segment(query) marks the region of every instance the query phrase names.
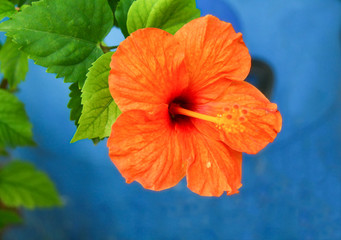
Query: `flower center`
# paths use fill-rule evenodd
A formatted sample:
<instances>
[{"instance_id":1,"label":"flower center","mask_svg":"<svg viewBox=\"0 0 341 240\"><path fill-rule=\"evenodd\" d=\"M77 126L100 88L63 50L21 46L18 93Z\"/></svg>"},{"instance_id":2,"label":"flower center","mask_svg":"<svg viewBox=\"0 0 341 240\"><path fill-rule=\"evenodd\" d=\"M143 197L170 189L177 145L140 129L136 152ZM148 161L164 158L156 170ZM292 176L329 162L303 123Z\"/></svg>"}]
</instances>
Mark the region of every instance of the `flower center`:
<instances>
[{"instance_id":1,"label":"flower center","mask_svg":"<svg viewBox=\"0 0 341 240\"><path fill-rule=\"evenodd\" d=\"M247 120L248 109L240 108L238 104L229 107L225 107L222 112L217 114L216 116L212 116L196 112L186 109L182 107L178 104L172 103L170 106L169 110L172 115L181 115L194 118L199 119L210 122L215 123L218 129L222 129L230 133L244 132L245 128L244 124Z\"/></svg>"}]
</instances>

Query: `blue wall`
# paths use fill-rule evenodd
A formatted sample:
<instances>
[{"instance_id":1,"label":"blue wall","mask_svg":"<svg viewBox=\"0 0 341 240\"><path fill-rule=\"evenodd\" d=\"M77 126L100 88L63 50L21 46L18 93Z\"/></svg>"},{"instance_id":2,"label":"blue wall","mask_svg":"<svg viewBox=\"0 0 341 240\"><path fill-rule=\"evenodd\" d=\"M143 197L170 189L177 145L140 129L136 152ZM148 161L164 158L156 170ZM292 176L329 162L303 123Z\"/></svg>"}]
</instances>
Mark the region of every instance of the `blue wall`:
<instances>
[{"instance_id":1,"label":"blue wall","mask_svg":"<svg viewBox=\"0 0 341 240\"><path fill-rule=\"evenodd\" d=\"M277 103L283 117L283 129L276 140L258 155L245 155L243 163L243 185L240 194L229 197L211 198L201 197L189 191L184 180L174 188L161 192L154 192L143 189L137 182L127 185L108 157L105 141L95 146L89 140L68 144L76 129L69 119L69 111L66 107L68 100L68 86L52 75L46 73L44 68L30 64L30 71L18 95L26 104L26 108L34 127L34 135L39 147L17 149L12 153L16 156L33 162L40 168L46 170L55 182L65 202L65 207L51 210L24 211L26 221L23 226L14 228L6 233L5 239L206 239L341 239L340 221L341 203L341 97L341 53L340 44L341 2L336 0L289 0L285 1L221 0L210 1L200 0L198 4L204 14L211 13L226 21L231 21L238 30L243 32L244 39L253 57L267 62L276 74L272 101ZM113 46L124 38L115 30L108 39Z\"/></svg>"}]
</instances>

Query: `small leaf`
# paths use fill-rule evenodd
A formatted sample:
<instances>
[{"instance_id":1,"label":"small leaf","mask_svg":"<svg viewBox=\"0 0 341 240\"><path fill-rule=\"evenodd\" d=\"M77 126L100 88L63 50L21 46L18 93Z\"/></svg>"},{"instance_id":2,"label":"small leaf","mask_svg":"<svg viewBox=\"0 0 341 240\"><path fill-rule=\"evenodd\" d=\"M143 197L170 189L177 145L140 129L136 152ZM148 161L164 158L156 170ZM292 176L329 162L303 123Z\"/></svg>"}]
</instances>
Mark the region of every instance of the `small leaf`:
<instances>
[{"instance_id":1,"label":"small leaf","mask_svg":"<svg viewBox=\"0 0 341 240\"><path fill-rule=\"evenodd\" d=\"M75 124L78 128L79 124L79 121L83 107L83 106L81 103L81 95L82 93L77 83L73 83L75 84L70 85L69 90L70 88L70 95L69 93L70 99L70 100L67 106L71 111L70 112L70 120L74 121ZM94 144L96 144L100 142L102 140L98 138L93 138L92 140Z\"/></svg>"},{"instance_id":2,"label":"small leaf","mask_svg":"<svg viewBox=\"0 0 341 240\"><path fill-rule=\"evenodd\" d=\"M118 25L121 30L122 34L126 37L130 35L129 34L127 28L127 18L129 9L132 4L135 0L121 0L118 4L115 13L115 17L117 21Z\"/></svg>"},{"instance_id":3,"label":"small leaf","mask_svg":"<svg viewBox=\"0 0 341 240\"><path fill-rule=\"evenodd\" d=\"M0 199L6 206L15 207L25 207L31 209L37 207L47 207L60 206L61 204L58 194L53 183L44 172L36 170L31 163L19 161L13 161L0 170Z\"/></svg>"},{"instance_id":4,"label":"small leaf","mask_svg":"<svg viewBox=\"0 0 341 240\"><path fill-rule=\"evenodd\" d=\"M186 23L200 16L200 10L196 8L196 4L195 0L136 0L131 6L128 13L127 26L129 34L141 28L153 27L162 29L172 34L173 34L179 29Z\"/></svg>"},{"instance_id":5,"label":"small leaf","mask_svg":"<svg viewBox=\"0 0 341 240\"><path fill-rule=\"evenodd\" d=\"M24 106L15 96L8 92L4 90L0 89L0 146L6 146L13 147L17 146L34 145L32 138L32 126L28 119L25 111Z\"/></svg>"},{"instance_id":6,"label":"small leaf","mask_svg":"<svg viewBox=\"0 0 341 240\"><path fill-rule=\"evenodd\" d=\"M29 7L25 8L11 19L0 24L0 31L7 31L7 36L12 37L15 42L22 48L19 49L26 53L39 65L46 67L48 72L53 73L57 73L57 77L65 77L65 82L78 82L81 87L83 85L88 69L97 58L103 54L99 44L109 32L112 26L113 20L113 14L108 4L107 0L94 0L90 1L86 0L43 0L34 3Z\"/></svg>"},{"instance_id":7,"label":"small leaf","mask_svg":"<svg viewBox=\"0 0 341 240\"><path fill-rule=\"evenodd\" d=\"M78 122L81 115L82 109L83 108L81 102L81 91L77 83L73 83L75 84L71 84L69 88L70 90L70 95L69 93L70 100L67 106L70 110L71 108L70 115L70 120L74 121L76 126L80 125L78 123Z\"/></svg>"},{"instance_id":8,"label":"small leaf","mask_svg":"<svg viewBox=\"0 0 341 240\"><path fill-rule=\"evenodd\" d=\"M16 13L15 7L13 3L12 3L7 0L0 0L0 22L3 18L7 17L11 17L11 16Z\"/></svg>"},{"instance_id":9,"label":"small leaf","mask_svg":"<svg viewBox=\"0 0 341 240\"><path fill-rule=\"evenodd\" d=\"M84 86L82 90L82 101L83 107L82 114L79 121L79 125L75 134L71 142L77 141L81 139L90 138L99 138L101 139L110 135L112 125L121 112L113 100L108 87L108 79L110 68L111 55L114 53L110 52L104 55L97 60L90 69Z\"/></svg>"},{"instance_id":10,"label":"small leaf","mask_svg":"<svg viewBox=\"0 0 341 240\"><path fill-rule=\"evenodd\" d=\"M12 211L8 210L0 209L0 230L1 230L8 225L21 223L22 221L21 217L16 213Z\"/></svg>"},{"instance_id":11,"label":"small leaf","mask_svg":"<svg viewBox=\"0 0 341 240\"><path fill-rule=\"evenodd\" d=\"M21 81L25 79L27 71L28 71L28 59L26 54L21 51L18 50L19 46L16 44L12 42L10 38L7 38L5 43L1 49L0 52L0 69L3 74L4 74L4 78L6 78L11 88L16 88L16 87L20 82Z\"/></svg>"}]
</instances>

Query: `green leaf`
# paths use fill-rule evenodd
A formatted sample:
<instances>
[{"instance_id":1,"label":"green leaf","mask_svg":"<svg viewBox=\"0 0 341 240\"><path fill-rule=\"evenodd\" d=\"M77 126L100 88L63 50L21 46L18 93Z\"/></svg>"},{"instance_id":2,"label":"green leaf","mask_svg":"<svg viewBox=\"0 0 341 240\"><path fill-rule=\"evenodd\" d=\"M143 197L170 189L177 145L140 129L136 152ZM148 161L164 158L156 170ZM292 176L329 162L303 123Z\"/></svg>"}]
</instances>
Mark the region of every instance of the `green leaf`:
<instances>
[{"instance_id":1,"label":"green leaf","mask_svg":"<svg viewBox=\"0 0 341 240\"><path fill-rule=\"evenodd\" d=\"M0 89L0 146L6 146L13 147L17 146L34 145L32 138L32 126L28 119L25 111L24 106L15 96L8 92L4 90Z\"/></svg>"},{"instance_id":2,"label":"green leaf","mask_svg":"<svg viewBox=\"0 0 341 240\"><path fill-rule=\"evenodd\" d=\"M114 11L117 5L120 0L108 0L108 3L114 13Z\"/></svg>"},{"instance_id":3,"label":"green leaf","mask_svg":"<svg viewBox=\"0 0 341 240\"><path fill-rule=\"evenodd\" d=\"M70 100L67 106L71 111L70 112L70 120L74 121L75 124L78 128L79 124L79 121L83 107L83 106L81 103L81 95L82 93L77 83L73 83L70 87L69 86L70 92L69 97L70 95ZM97 144L102 139L97 138L93 138L92 140L94 144Z\"/></svg>"},{"instance_id":4,"label":"green leaf","mask_svg":"<svg viewBox=\"0 0 341 240\"><path fill-rule=\"evenodd\" d=\"M70 95L69 93L70 99L70 100L67 106L70 110L71 108L70 115L70 120L74 121L76 126L80 125L78 123L78 122L81 115L82 109L83 108L81 102L81 91L77 83L73 83L75 84L71 84L69 88L70 90Z\"/></svg>"},{"instance_id":5,"label":"green leaf","mask_svg":"<svg viewBox=\"0 0 341 240\"><path fill-rule=\"evenodd\" d=\"M0 0L0 22L3 18L7 17L11 17L11 16L16 13L15 7L13 3L12 3L7 0Z\"/></svg>"},{"instance_id":6,"label":"green leaf","mask_svg":"<svg viewBox=\"0 0 341 240\"><path fill-rule=\"evenodd\" d=\"M108 79L110 68L111 55L114 53L110 52L104 55L97 60L90 69L84 86L82 90L82 101L83 107L82 114L79 121L79 125L75 134L71 142L77 141L81 139L90 138L99 138L101 139L110 135L112 125L120 114L121 113L114 101L110 93L108 86Z\"/></svg>"},{"instance_id":7,"label":"green leaf","mask_svg":"<svg viewBox=\"0 0 341 240\"><path fill-rule=\"evenodd\" d=\"M8 210L0 209L0 230L2 229L8 225L21 223L22 221L21 217L16 213L10 210Z\"/></svg>"},{"instance_id":8,"label":"green leaf","mask_svg":"<svg viewBox=\"0 0 341 240\"><path fill-rule=\"evenodd\" d=\"M200 16L200 10L197 9L195 0L136 0L131 6L128 13L127 26L129 34L141 28L153 27L162 29L172 34L173 34L185 24L190 21Z\"/></svg>"},{"instance_id":9,"label":"green leaf","mask_svg":"<svg viewBox=\"0 0 341 240\"><path fill-rule=\"evenodd\" d=\"M108 0L108 3L112 11L113 16L114 16L119 0ZM117 22L115 18L112 20L115 22L113 22L115 26L117 26Z\"/></svg>"},{"instance_id":10,"label":"green leaf","mask_svg":"<svg viewBox=\"0 0 341 240\"><path fill-rule=\"evenodd\" d=\"M31 163L19 161L13 161L0 170L0 199L6 206L15 207L25 207L31 209L37 207L47 207L60 206L61 202L57 192L53 183L44 172L36 170Z\"/></svg>"},{"instance_id":11,"label":"green leaf","mask_svg":"<svg viewBox=\"0 0 341 240\"><path fill-rule=\"evenodd\" d=\"M18 50L18 45L12 42L10 38L7 38L5 43L1 49L0 52L0 71L4 74L4 78L6 78L11 88L16 88L16 87L20 82L21 81L25 79L27 71L28 71L28 59L26 54L21 51Z\"/></svg>"},{"instance_id":12,"label":"green leaf","mask_svg":"<svg viewBox=\"0 0 341 240\"><path fill-rule=\"evenodd\" d=\"M26 52L37 64L48 68L46 72L57 73L57 77L65 77L65 82L78 82L81 87L84 83L88 69L95 60L103 54L99 44L109 32L112 26L113 20L113 15L107 0L44 0L33 3L30 7L23 8L23 11L15 15L12 19L0 24L0 31L7 31L6 35L13 38L16 43L20 46L22 51Z\"/></svg>"},{"instance_id":13,"label":"green leaf","mask_svg":"<svg viewBox=\"0 0 341 240\"><path fill-rule=\"evenodd\" d=\"M130 8L132 4L135 0L121 0L118 4L115 13L115 17L117 21L118 25L122 32L122 33L125 37L129 36L129 33L127 27L127 20L129 8Z\"/></svg>"}]
</instances>

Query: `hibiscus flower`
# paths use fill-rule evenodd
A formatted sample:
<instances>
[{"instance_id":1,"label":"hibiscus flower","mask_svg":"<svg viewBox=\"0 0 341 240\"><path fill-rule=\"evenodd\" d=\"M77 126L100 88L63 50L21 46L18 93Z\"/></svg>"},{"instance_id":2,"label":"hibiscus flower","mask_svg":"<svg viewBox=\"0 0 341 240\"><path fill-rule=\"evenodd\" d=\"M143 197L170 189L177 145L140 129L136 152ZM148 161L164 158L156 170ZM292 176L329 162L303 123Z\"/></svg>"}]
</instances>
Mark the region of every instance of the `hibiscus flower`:
<instances>
[{"instance_id":1,"label":"hibiscus flower","mask_svg":"<svg viewBox=\"0 0 341 240\"><path fill-rule=\"evenodd\" d=\"M113 125L111 135L108 140L109 156L127 182L138 181L145 189L162 190L175 186L186 175L188 188L198 194L206 196L219 196L225 191L229 194L237 193L241 185L242 152L253 154L257 153L273 140L281 129L282 120L276 104L271 103L262 93L249 83L243 81L250 71L251 59L240 33L236 33L230 23L224 22L213 16L209 15L194 20L184 25L174 36L160 29L150 28L138 30L121 43L112 58L109 79L109 89L122 113Z\"/></svg>"}]
</instances>

